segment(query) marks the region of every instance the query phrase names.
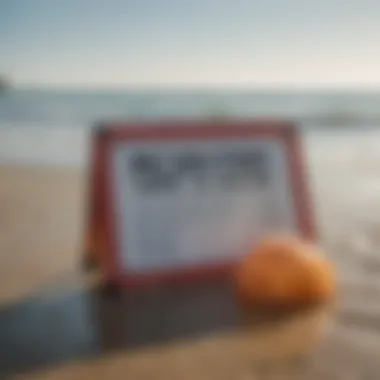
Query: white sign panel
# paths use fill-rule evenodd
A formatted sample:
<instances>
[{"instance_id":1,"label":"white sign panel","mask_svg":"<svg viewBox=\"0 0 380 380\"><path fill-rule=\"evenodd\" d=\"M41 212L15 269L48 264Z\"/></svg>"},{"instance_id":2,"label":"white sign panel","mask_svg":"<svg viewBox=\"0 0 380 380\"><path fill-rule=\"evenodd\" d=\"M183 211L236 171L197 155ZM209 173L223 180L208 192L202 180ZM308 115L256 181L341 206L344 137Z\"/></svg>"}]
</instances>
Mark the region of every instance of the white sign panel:
<instances>
[{"instance_id":1,"label":"white sign panel","mask_svg":"<svg viewBox=\"0 0 380 380\"><path fill-rule=\"evenodd\" d=\"M121 267L131 272L140 273L198 265L219 264L245 255L260 234L276 231L296 232L296 219L284 146L279 141L269 140L232 139L234 140L150 142L120 142L114 145L112 157L112 168L115 180L114 186L116 199L119 257Z\"/></svg>"}]
</instances>

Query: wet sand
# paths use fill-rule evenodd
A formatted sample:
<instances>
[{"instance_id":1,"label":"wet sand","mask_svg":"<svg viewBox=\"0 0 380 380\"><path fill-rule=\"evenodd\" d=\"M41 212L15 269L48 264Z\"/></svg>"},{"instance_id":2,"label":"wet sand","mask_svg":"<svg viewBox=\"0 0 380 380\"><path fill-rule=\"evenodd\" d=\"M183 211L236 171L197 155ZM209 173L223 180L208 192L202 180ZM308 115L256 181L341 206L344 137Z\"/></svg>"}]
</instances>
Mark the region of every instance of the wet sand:
<instances>
[{"instance_id":1,"label":"wet sand","mask_svg":"<svg viewBox=\"0 0 380 380\"><path fill-rule=\"evenodd\" d=\"M254 380L277 379L301 380L377 379L380 372L380 364L378 360L380 341L376 336L379 332L364 325L346 324L337 319L333 322L329 319L331 315L321 308L320 310L302 314L279 324L252 330L246 329L238 331L207 335L202 338L183 340L105 355L96 359L80 360L15 378L16 379L79 379L127 378L140 379L250 379Z\"/></svg>"},{"instance_id":2,"label":"wet sand","mask_svg":"<svg viewBox=\"0 0 380 380\"><path fill-rule=\"evenodd\" d=\"M288 358L308 347L314 327L305 327L307 321L319 319L320 314L302 315L299 319L288 321L281 327L271 328L253 332L215 334L211 337L154 346L106 356L98 360L87 360L73 364L61 365L46 372L21 377L27 379L95 379L127 377L135 379L215 379L265 379L253 363L266 351L272 353L277 349L285 360L271 359L280 373L277 378L286 379L346 379L357 373L357 378L380 379L380 370L376 352L380 351L380 307L378 303L380 292L380 260L375 253L379 236L377 223L360 224L360 235L351 234L353 230L346 231L333 220L329 220L322 228L323 233L322 240L338 266L340 282L340 293L337 314L329 315L332 319L331 324L316 351L308 355L307 372L295 374L302 367L298 364L291 370L283 367L290 364ZM3 165L0 169L0 293L2 308L8 307L10 303L52 288L55 283L59 286L76 286L81 259L83 236L83 213L85 190L85 174L82 170L70 169L7 166ZM326 201L323 217L333 209L326 207L334 203L333 199ZM334 227L337 234L333 234L329 226ZM378 206L374 204L372 208L375 213ZM366 236L362 236L361 231L366 231ZM323 200L319 193L319 204Z\"/></svg>"}]
</instances>

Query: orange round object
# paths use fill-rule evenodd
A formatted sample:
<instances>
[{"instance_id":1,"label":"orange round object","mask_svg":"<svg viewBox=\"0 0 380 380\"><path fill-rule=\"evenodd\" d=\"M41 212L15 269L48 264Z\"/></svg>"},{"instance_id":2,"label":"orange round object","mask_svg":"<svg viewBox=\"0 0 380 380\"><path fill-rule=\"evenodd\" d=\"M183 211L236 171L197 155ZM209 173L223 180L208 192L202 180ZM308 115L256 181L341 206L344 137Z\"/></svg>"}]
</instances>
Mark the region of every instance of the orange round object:
<instances>
[{"instance_id":1,"label":"orange round object","mask_svg":"<svg viewBox=\"0 0 380 380\"><path fill-rule=\"evenodd\" d=\"M264 238L238 266L236 272L236 290L239 303L246 308L261 305L274 306L278 305L293 306L327 302L332 299L335 289L335 280L332 265L321 254L316 247L311 244L294 237L282 236Z\"/></svg>"}]
</instances>

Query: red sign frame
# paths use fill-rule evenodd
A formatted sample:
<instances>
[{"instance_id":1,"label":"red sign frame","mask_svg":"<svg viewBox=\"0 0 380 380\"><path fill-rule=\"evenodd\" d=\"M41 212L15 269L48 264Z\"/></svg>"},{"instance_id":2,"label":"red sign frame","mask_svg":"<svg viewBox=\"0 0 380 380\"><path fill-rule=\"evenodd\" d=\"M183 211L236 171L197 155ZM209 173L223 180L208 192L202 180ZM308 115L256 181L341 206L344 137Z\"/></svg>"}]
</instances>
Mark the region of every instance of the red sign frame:
<instances>
[{"instance_id":1,"label":"red sign frame","mask_svg":"<svg viewBox=\"0 0 380 380\"><path fill-rule=\"evenodd\" d=\"M148 122L121 122L104 124L95 129L93 134L89 189L89 207L86 248L87 258L98 265L107 283L128 289L156 284L170 284L216 278L230 273L234 262L221 265L187 267L180 270L169 270L136 275L122 270L119 265L118 257L119 253L118 241L116 233L116 206L112 196L114 183L110 169L112 144L122 141L142 141L148 139L152 141L174 141L180 139L213 140L211 139L248 138L274 139L283 143L286 149L287 161L295 204L298 229L301 236L310 240L316 240L317 234L308 186L301 141L297 128L294 124L284 121L256 120L232 120L226 121L214 120L188 121L163 120Z\"/></svg>"}]
</instances>

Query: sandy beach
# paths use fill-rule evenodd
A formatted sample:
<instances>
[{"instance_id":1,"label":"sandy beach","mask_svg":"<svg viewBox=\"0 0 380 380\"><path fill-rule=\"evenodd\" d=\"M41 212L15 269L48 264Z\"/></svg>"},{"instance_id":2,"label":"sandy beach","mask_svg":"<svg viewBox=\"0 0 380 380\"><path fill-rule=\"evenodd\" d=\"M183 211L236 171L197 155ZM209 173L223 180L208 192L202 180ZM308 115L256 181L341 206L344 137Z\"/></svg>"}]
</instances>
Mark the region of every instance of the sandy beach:
<instances>
[{"instance_id":1,"label":"sandy beach","mask_svg":"<svg viewBox=\"0 0 380 380\"><path fill-rule=\"evenodd\" d=\"M281 370L280 379L345 379L356 372L360 379L367 367L368 379L377 379L380 375L380 370L374 353L380 349L380 309L378 302L380 291L380 258L377 253L380 237L378 183L375 170L379 163L367 148L366 156L352 155L350 159L339 159L339 155L321 156L321 151L308 150L309 169L321 237L321 244L337 266L340 283L337 313L333 316L328 334L312 357L314 367L308 366L308 373L294 375L293 371ZM86 177L84 169L34 166L1 165L0 170L0 250L0 296L2 305L35 294L53 286L72 285L78 280L83 243L83 224ZM98 361L70 364L33 377L27 376L21 378L52 379L118 378L123 374L135 379L154 379L159 369L171 378L186 379L259 379L264 378L250 370L253 352L260 351L265 343L270 348L281 346L285 353L307 345L310 333L298 333L305 322L304 318L299 321L292 321L280 331L268 331L250 337L247 344L247 337L226 335L160 347L155 347L135 352L106 357ZM181 370L173 361L180 363L187 370ZM356 146L359 152L367 145Z\"/></svg>"},{"instance_id":2,"label":"sandy beach","mask_svg":"<svg viewBox=\"0 0 380 380\"><path fill-rule=\"evenodd\" d=\"M0 258L0 299L2 303L22 297L39 290L51 282L65 282L65 276L74 276L78 274L83 245L83 228L86 193L86 165L30 165L20 164L0 164L0 247L2 254ZM361 276L380 271L380 258L375 251L380 244L380 178L378 174L380 163L380 155L376 145L380 134L375 130L366 131L345 136L341 133L319 133L307 135L304 142L311 192L314 203L314 211L318 226L320 242L326 252L337 264L337 268L344 278Z\"/></svg>"},{"instance_id":3,"label":"sandy beach","mask_svg":"<svg viewBox=\"0 0 380 380\"><path fill-rule=\"evenodd\" d=\"M0 262L0 299L2 304L33 294L54 283L65 283L65 276L72 276L78 272L83 243L82 229L83 223L85 180L85 173L79 169L36 167L5 165L0 167L0 251L2 252Z\"/></svg>"}]
</instances>

